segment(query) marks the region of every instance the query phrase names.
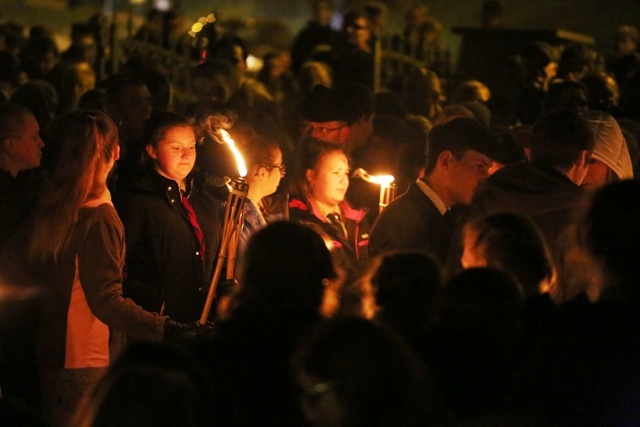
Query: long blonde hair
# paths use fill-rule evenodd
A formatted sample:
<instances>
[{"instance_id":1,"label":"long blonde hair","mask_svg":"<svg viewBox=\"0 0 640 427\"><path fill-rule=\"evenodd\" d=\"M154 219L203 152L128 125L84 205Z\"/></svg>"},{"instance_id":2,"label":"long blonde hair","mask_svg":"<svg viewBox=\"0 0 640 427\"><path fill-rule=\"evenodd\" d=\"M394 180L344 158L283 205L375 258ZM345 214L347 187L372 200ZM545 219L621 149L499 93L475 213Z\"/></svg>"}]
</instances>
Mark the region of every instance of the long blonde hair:
<instances>
[{"instance_id":1,"label":"long blonde hair","mask_svg":"<svg viewBox=\"0 0 640 427\"><path fill-rule=\"evenodd\" d=\"M55 260L67 244L77 220L80 207L89 200L102 194L106 189L106 168L114 153L114 148L119 141L117 128L113 121L103 112L74 112L62 118L56 136L62 145L62 151L52 177L52 189L41 199L35 212L31 238L28 250L29 259L41 260L51 257Z\"/></svg>"}]
</instances>

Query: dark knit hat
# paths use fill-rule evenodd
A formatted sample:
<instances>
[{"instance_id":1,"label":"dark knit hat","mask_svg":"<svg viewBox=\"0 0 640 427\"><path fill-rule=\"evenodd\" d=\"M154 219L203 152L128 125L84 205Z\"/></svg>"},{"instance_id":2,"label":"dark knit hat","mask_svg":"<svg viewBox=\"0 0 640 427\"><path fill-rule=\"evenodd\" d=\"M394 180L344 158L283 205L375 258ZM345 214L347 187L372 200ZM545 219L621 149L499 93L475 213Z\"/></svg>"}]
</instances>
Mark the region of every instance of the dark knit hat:
<instances>
[{"instance_id":1,"label":"dark knit hat","mask_svg":"<svg viewBox=\"0 0 640 427\"><path fill-rule=\"evenodd\" d=\"M375 110L375 100L372 92L365 86L356 82L342 82L334 88L330 88L319 84L314 87L303 105L303 119L316 122L343 121L350 124L365 116L370 116Z\"/></svg>"},{"instance_id":2,"label":"dark knit hat","mask_svg":"<svg viewBox=\"0 0 640 427\"><path fill-rule=\"evenodd\" d=\"M317 84L312 90L303 104L303 119L315 122L347 121L343 105L341 101L334 90L323 85Z\"/></svg>"},{"instance_id":3,"label":"dark knit hat","mask_svg":"<svg viewBox=\"0 0 640 427\"><path fill-rule=\"evenodd\" d=\"M345 121L351 124L356 121L365 116L367 117L374 113L375 109L375 99L371 90L361 83L350 81L346 81L337 85L334 89L335 95L338 99L339 104L344 112Z\"/></svg>"}]
</instances>

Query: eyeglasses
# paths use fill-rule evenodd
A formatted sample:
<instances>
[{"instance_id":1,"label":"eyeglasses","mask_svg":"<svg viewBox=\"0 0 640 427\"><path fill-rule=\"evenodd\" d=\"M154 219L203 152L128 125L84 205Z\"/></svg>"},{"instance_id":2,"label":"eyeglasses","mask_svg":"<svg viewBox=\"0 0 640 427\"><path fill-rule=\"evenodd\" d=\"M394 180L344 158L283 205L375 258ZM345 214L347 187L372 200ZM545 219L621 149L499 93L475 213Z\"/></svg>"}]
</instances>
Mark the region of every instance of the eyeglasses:
<instances>
[{"instance_id":1,"label":"eyeglasses","mask_svg":"<svg viewBox=\"0 0 640 427\"><path fill-rule=\"evenodd\" d=\"M286 166L284 163L280 165L271 165L263 164L262 166L268 170L277 169L278 169L282 177L283 176L286 174Z\"/></svg>"},{"instance_id":2,"label":"eyeglasses","mask_svg":"<svg viewBox=\"0 0 640 427\"><path fill-rule=\"evenodd\" d=\"M332 128L321 126L307 125L306 128L309 133L311 133L315 132L320 135L324 136L332 132L334 132L340 130L345 127L347 126L345 125L340 125L336 127Z\"/></svg>"}]
</instances>

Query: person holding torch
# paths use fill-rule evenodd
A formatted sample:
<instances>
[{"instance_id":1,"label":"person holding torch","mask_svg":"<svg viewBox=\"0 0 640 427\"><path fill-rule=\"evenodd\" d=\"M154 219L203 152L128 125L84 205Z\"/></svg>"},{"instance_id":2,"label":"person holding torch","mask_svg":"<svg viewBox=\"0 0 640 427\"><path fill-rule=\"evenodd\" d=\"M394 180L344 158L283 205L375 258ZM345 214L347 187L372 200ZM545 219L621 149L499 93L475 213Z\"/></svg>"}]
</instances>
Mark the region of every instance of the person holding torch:
<instances>
[{"instance_id":1,"label":"person holding torch","mask_svg":"<svg viewBox=\"0 0 640 427\"><path fill-rule=\"evenodd\" d=\"M11 260L20 279L37 286L40 291L37 336L38 365L42 388L42 418L54 427L70 425L81 399L102 376L130 339L152 341L195 338L211 327L181 323L143 308L123 296L122 285L125 250L123 226L114 209L106 180L120 153L117 125L103 112L75 112L62 117L58 137L65 142L59 161L52 175L52 187L39 201L32 217L19 234L27 237L14 245L11 253L3 254L4 261Z\"/></svg>"},{"instance_id":2,"label":"person holding torch","mask_svg":"<svg viewBox=\"0 0 640 427\"><path fill-rule=\"evenodd\" d=\"M352 208L345 198L349 186L350 168L349 158L340 146L323 142L308 136L299 143L293 180L294 187L289 203L289 215L291 221L310 227L321 235L330 251L337 269L346 275L345 285L338 293L341 309L357 308L360 297L358 288L352 286L364 271L368 261L368 248L369 228L365 210ZM351 302L355 302L356 307L350 307Z\"/></svg>"},{"instance_id":3,"label":"person holding torch","mask_svg":"<svg viewBox=\"0 0 640 427\"><path fill-rule=\"evenodd\" d=\"M198 320L206 299L220 240L221 220L219 216L220 201L213 196L214 186L207 183L205 175L194 172L196 156L196 138L192 127L184 117L174 113L162 112L151 117L147 124L144 135L147 166L138 178L116 198L116 207L125 227L126 234L127 254L125 269L124 293L147 310L167 315L178 321L191 322Z\"/></svg>"}]
</instances>

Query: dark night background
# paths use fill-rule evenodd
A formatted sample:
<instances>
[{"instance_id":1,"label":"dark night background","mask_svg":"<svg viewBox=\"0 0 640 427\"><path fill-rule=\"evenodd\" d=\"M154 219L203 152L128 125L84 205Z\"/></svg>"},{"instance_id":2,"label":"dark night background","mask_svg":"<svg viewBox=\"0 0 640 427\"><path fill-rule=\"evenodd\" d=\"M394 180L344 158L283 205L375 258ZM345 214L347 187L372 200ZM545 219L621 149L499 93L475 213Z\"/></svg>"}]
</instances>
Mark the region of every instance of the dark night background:
<instances>
[{"instance_id":1,"label":"dark night background","mask_svg":"<svg viewBox=\"0 0 640 427\"><path fill-rule=\"evenodd\" d=\"M640 25L640 1L636 0L502 0L505 10L504 16L507 28L539 29L561 29L590 35L596 39L595 47L602 52L609 51L616 27L623 24ZM93 14L102 10L126 13L131 10L130 1L120 0L76 0L80 5L73 10L68 7L68 0L0 0L0 17L4 20L14 20L26 26L45 23L56 30L60 42L64 43L71 22L84 20ZM184 11L187 25L193 23L201 16L215 10L220 20L235 18L255 18L282 21L293 34L304 25L310 14L310 1L296 0L256 0L252 1L232 0L173 0L173 5ZM455 57L460 41L460 37L447 31L454 27L479 27L479 13L482 0L430 0L425 3L430 7L431 14L442 22L445 28L445 39ZM403 12L413 0L388 0L384 2L391 8L391 29L400 29L403 22ZM346 0L334 0L335 10L342 11L364 1ZM150 1L134 0L133 3L143 3L132 8L140 17L150 5Z\"/></svg>"}]
</instances>

